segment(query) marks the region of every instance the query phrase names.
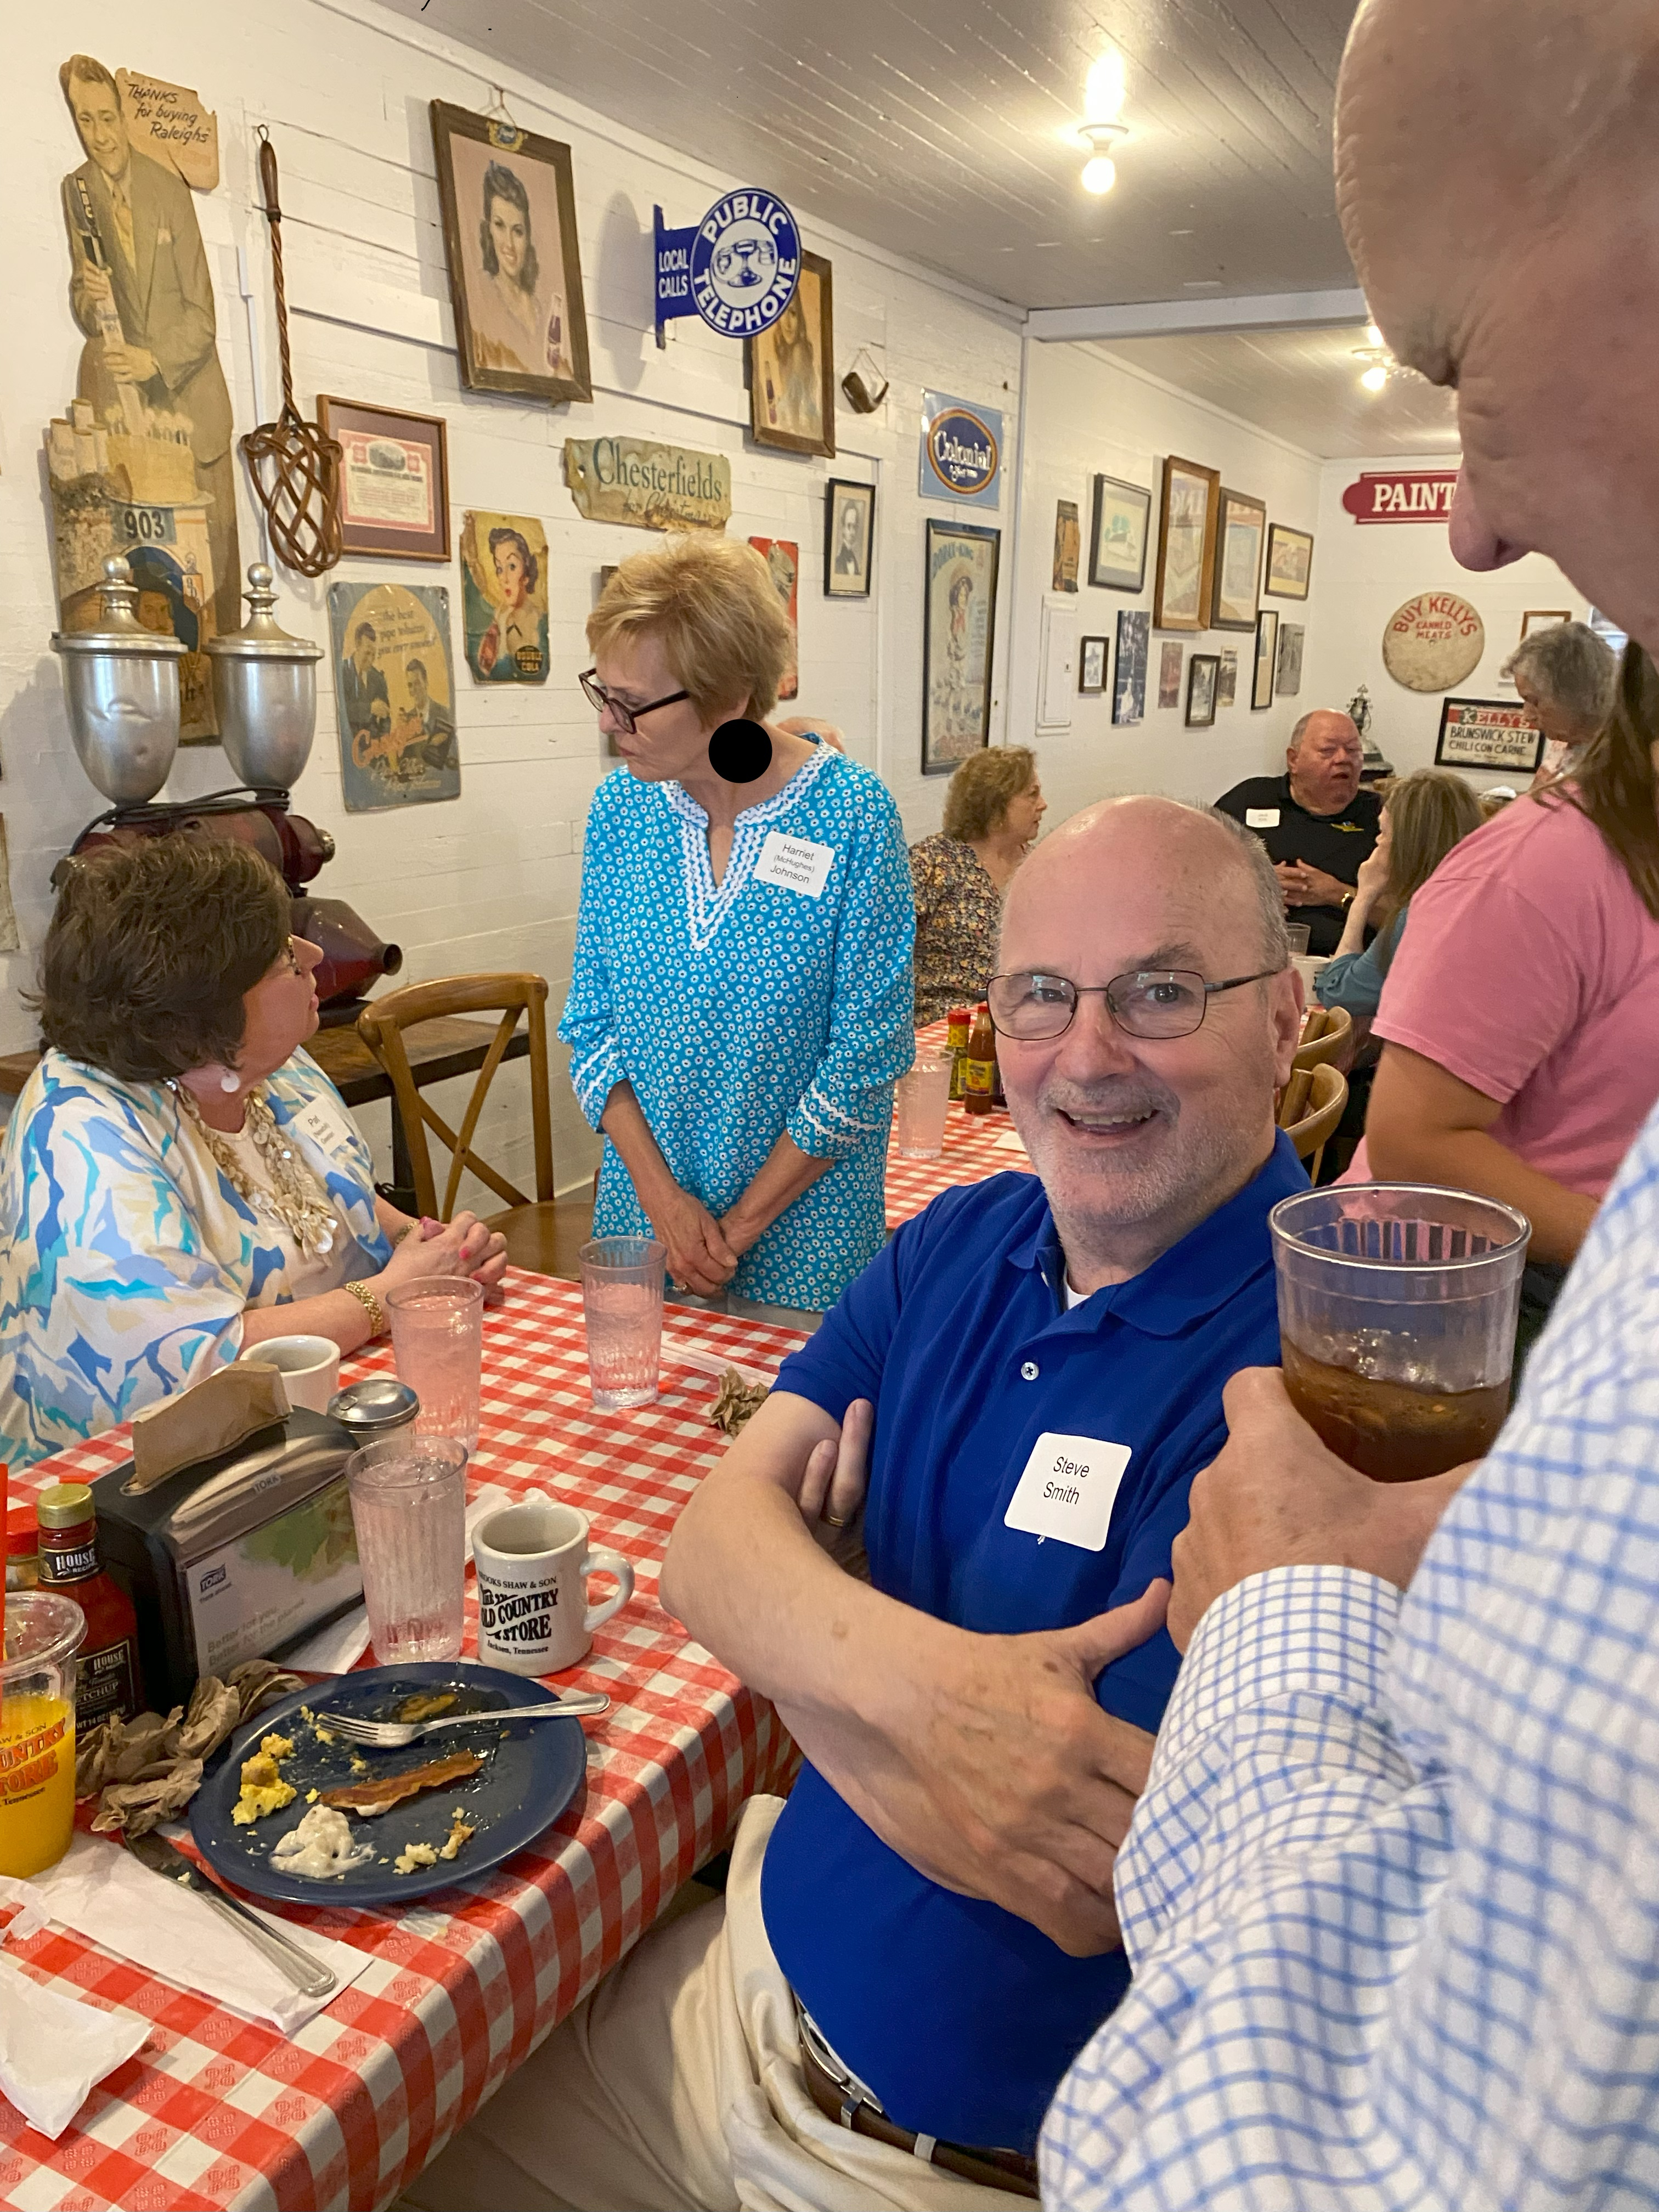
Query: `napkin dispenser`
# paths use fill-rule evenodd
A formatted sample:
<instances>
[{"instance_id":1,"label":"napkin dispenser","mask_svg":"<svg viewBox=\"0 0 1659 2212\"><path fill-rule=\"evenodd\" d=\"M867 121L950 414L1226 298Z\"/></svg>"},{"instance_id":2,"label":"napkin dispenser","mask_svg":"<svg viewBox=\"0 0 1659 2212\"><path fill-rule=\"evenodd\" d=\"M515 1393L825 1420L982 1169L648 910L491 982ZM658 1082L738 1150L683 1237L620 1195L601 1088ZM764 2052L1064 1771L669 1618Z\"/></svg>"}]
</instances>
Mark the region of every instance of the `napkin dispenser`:
<instances>
[{"instance_id":1,"label":"napkin dispenser","mask_svg":"<svg viewBox=\"0 0 1659 2212\"><path fill-rule=\"evenodd\" d=\"M343 1468L361 1440L334 1419L298 1408L224 1453L182 1468L145 1491L134 1492L131 1461L93 1483L104 1563L131 1593L137 1611L140 1654L149 1703L161 1711L186 1700L199 1675L225 1676L245 1660L271 1656L361 1601L363 1587Z\"/></svg>"}]
</instances>

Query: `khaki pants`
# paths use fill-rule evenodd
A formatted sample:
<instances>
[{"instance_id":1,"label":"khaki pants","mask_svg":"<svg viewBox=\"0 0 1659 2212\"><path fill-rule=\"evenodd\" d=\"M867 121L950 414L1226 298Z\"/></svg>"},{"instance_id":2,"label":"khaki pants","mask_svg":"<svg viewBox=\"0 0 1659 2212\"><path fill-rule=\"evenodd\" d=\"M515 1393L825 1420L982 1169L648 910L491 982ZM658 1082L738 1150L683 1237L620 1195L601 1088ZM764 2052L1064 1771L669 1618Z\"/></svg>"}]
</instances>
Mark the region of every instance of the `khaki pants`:
<instances>
[{"instance_id":1,"label":"khaki pants","mask_svg":"<svg viewBox=\"0 0 1659 2212\"><path fill-rule=\"evenodd\" d=\"M765 1935L760 1908L761 1860L783 1801L760 1797L748 1806L734 1845L726 1896L648 1933L406 2191L404 2204L423 2212L1014 2212L1016 2197L976 2185L829 2121L811 2101L801 2078L793 2002Z\"/></svg>"}]
</instances>

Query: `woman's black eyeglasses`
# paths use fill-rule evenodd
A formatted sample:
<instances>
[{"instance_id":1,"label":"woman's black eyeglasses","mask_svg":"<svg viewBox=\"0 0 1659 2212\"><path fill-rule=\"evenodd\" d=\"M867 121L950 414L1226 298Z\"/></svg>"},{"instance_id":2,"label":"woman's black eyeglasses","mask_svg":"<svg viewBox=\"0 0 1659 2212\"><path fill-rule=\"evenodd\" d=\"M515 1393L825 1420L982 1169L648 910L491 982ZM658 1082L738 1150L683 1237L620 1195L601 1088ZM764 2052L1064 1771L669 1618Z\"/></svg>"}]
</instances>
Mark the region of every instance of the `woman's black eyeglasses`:
<instances>
[{"instance_id":1,"label":"woman's black eyeglasses","mask_svg":"<svg viewBox=\"0 0 1659 2212\"><path fill-rule=\"evenodd\" d=\"M1103 987L1079 987L1065 978L1030 970L993 975L988 988L988 1004L994 1027L1000 1034L1018 1041L1048 1041L1063 1035L1072 1024L1081 995L1103 995L1113 1022L1127 1035L1151 1039L1170 1039L1191 1034L1202 1025L1211 997L1282 972L1275 969L1209 983L1198 972L1174 970L1138 971L1119 975Z\"/></svg>"},{"instance_id":2,"label":"woman's black eyeglasses","mask_svg":"<svg viewBox=\"0 0 1659 2212\"><path fill-rule=\"evenodd\" d=\"M671 704L684 701L690 696L684 689L640 707L630 708L598 680L596 668L580 673L578 680L589 702L599 711L609 708L623 734L634 734L639 718Z\"/></svg>"}]
</instances>

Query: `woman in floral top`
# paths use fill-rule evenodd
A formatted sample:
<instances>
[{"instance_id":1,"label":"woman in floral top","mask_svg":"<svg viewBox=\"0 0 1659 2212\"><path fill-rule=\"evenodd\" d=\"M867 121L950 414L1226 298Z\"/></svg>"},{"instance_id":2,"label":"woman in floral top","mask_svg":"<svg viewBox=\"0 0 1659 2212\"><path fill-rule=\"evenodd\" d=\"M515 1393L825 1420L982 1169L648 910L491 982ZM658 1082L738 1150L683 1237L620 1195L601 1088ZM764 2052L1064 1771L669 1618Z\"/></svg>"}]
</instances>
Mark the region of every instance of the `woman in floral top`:
<instances>
[{"instance_id":1,"label":"woman in floral top","mask_svg":"<svg viewBox=\"0 0 1659 2212\"><path fill-rule=\"evenodd\" d=\"M1034 752L1024 746L981 750L966 758L954 772L946 794L943 830L912 846L909 855L916 915L915 1019L918 1028L942 1018L952 1009L981 1001L995 964L1004 894L1021 859L1035 840L1046 805L1040 790Z\"/></svg>"}]
</instances>

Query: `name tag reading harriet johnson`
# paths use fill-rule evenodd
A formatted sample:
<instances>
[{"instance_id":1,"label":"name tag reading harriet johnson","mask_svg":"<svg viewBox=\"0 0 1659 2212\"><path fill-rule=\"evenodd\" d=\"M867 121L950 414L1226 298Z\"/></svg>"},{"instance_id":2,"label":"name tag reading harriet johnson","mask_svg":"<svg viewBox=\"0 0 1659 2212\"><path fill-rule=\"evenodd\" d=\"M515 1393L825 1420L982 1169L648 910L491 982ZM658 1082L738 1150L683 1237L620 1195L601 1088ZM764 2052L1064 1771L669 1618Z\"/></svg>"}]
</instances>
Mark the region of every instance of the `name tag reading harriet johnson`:
<instances>
[{"instance_id":1,"label":"name tag reading harriet johnson","mask_svg":"<svg viewBox=\"0 0 1659 2212\"><path fill-rule=\"evenodd\" d=\"M1130 1447L1085 1437L1045 1432L1038 1437L1005 1515L1006 1527L1096 1552L1104 1547L1116 1493L1132 1455Z\"/></svg>"},{"instance_id":2,"label":"name tag reading harriet johnson","mask_svg":"<svg viewBox=\"0 0 1659 2212\"><path fill-rule=\"evenodd\" d=\"M789 837L775 830L767 833L754 873L757 881L775 884L815 898L822 894L836 856L834 848L815 842Z\"/></svg>"}]
</instances>

